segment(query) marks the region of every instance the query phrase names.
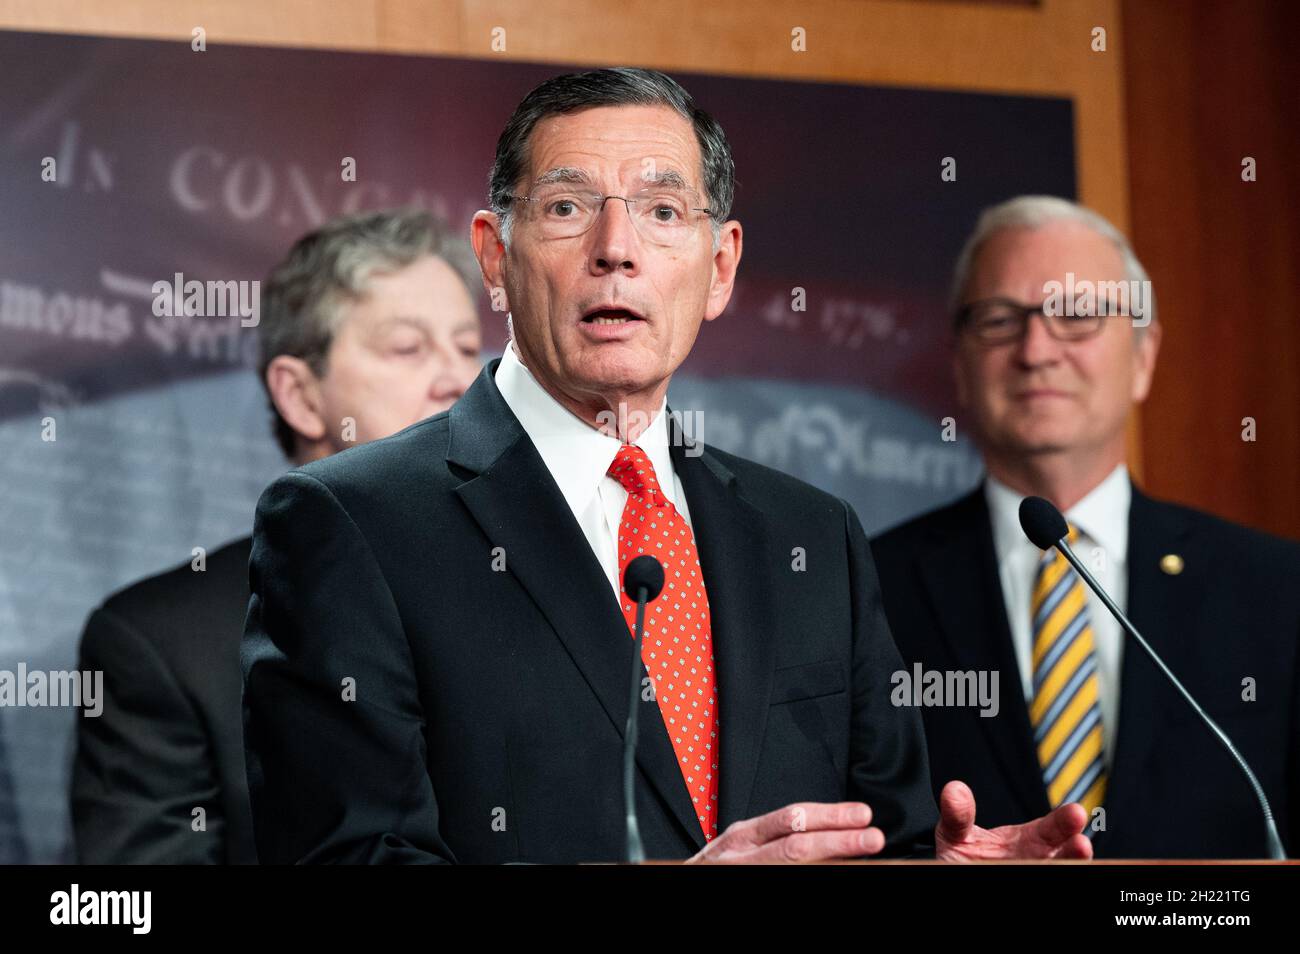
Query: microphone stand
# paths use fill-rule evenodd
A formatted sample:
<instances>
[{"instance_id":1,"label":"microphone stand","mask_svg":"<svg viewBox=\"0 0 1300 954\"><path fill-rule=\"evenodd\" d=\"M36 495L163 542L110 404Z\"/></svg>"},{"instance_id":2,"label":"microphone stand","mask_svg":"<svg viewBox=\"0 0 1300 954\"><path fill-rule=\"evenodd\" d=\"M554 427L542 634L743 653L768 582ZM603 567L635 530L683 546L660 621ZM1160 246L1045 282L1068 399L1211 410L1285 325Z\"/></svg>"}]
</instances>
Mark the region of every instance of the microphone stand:
<instances>
[{"instance_id":1,"label":"microphone stand","mask_svg":"<svg viewBox=\"0 0 1300 954\"><path fill-rule=\"evenodd\" d=\"M639 693L641 685L641 675L644 671L642 658L645 607L650 594L645 586L637 586L636 591L637 610L636 614L632 677L629 682L629 710L626 724L623 766L623 790L626 820L626 848L628 861L632 863L644 863L645 855L639 829L634 794L634 771L636 743L638 728Z\"/></svg>"},{"instance_id":2,"label":"microphone stand","mask_svg":"<svg viewBox=\"0 0 1300 954\"><path fill-rule=\"evenodd\" d=\"M1258 800L1265 820L1267 849L1269 857L1274 860L1286 860L1286 856L1268 800L1262 787L1246 761L1226 734L1208 715L1131 623L1070 548L1067 536L1063 536L1054 544L1122 626L1125 632L1136 641L1192 708L1224 745L1245 774Z\"/></svg>"}]
</instances>

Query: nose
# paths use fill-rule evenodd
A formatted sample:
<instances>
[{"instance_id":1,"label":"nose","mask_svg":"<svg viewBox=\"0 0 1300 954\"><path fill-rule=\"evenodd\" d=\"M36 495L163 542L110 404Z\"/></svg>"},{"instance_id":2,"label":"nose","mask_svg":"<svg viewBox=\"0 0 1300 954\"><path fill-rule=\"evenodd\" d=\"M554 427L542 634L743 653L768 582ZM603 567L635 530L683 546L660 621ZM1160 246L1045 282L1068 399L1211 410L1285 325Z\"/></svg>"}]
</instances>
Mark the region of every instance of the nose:
<instances>
[{"instance_id":1,"label":"nose","mask_svg":"<svg viewBox=\"0 0 1300 954\"><path fill-rule=\"evenodd\" d=\"M1034 368L1053 364L1061 358L1061 343L1049 333L1047 319L1040 311L1029 316L1024 333L1016 346L1016 358L1024 368Z\"/></svg>"},{"instance_id":2,"label":"nose","mask_svg":"<svg viewBox=\"0 0 1300 954\"><path fill-rule=\"evenodd\" d=\"M598 275L619 271L636 273L639 241L627 202L617 197L607 197L597 215L589 233L589 270Z\"/></svg>"}]
</instances>

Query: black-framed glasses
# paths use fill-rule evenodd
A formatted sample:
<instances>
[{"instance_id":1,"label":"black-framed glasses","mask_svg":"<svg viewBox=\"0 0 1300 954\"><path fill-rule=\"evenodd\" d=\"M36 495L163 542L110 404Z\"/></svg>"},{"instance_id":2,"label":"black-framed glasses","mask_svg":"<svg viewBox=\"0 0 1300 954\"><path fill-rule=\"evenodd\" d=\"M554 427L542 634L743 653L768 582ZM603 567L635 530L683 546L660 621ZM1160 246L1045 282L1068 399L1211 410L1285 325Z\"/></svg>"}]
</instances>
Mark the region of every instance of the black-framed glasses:
<instances>
[{"instance_id":1,"label":"black-framed glasses","mask_svg":"<svg viewBox=\"0 0 1300 954\"><path fill-rule=\"evenodd\" d=\"M570 238L584 234L593 226L608 200L613 199L624 201L635 228L643 239L660 246L679 246L690 237L699 213L712 217L712 210L702 206L699 194L693 190L667 185L652 186L627 196L608 195L562 182L540 185L528 195L508 195L510 199L525 203L526 218L537 226L542 237L548 239Z\"/></svg>"},{"instance_id":2,"label":"black-framed glasses","mask_svg":"<svg viewBox=\"0 0 1300 954\"><path fill-rule=\"evenodd\" d=\"M1045 310L1047 304L1025 305L1010 299L996 297L974 301L963 306L955 314L954 325L957 332L970 334L982 343L997 344L1019 340L1026 332L1029 320L1035 314L1041 315L1050 335L1059 341L1080 341L1094 336L1101 331L1106 317L1114 312L1106 308L1088 313L1070 308L1071 314L1056 314Z\"/></svg>"}]
</instances>

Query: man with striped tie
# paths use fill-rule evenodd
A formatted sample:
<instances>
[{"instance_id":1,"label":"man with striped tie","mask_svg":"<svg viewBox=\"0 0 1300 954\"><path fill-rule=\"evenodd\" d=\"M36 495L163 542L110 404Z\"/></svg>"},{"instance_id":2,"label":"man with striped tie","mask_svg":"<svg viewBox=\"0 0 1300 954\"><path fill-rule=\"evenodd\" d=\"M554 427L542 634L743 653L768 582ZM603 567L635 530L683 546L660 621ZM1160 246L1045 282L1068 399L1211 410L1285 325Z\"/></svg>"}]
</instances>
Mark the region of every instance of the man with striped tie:
<instances>
[{"instance_id":1,"label":"man with striped tie","mask_svg":"<svg viewBox=\"0 0 1300 954\"><path fill-rule=\"evenodd\" d=\"M982 824L996 825L1076 802L1084 806L1098 857L1259 857L1265 852L1264 827L1253 793L1232 759L1139 649L1125 644L1119 625L1058 551L1039 552L1019 528L1018 505L1028 494L1048 498L1067 516L1072 547L1186 686L1239 746L1261 780L1292 853L1300 793L1300 586L1300 546L1143 495L1126 467L1127 421L1150 387L1162 335L1148 278L1124 236L1098 214L1061 199L1030 195L987 209L958 260L954 284L954 365L961 416L984 456L988 478L974 493L892 530L873 542L887 616L905 662L938 671L992 671L1004 676L992 718L964 706L936 706L923 711L935 791L951 778L965 779L978 799Z\"/></svg>"}]
</instances>

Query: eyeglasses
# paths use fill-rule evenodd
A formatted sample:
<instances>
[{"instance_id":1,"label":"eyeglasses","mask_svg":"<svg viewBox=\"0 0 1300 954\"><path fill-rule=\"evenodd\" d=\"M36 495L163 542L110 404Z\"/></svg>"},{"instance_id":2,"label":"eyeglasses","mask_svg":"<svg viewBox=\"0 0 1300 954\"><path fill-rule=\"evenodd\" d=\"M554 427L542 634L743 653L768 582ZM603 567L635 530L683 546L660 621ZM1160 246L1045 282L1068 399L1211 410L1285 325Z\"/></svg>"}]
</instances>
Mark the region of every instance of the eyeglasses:
<instances>
[{"instance_id":1,"label":"eyeglasses","mask_svg":"<svg viewBox=\"0 0 1300 954\"><path fill-rule=\"evenodd\" d=\"M1092 313L1077 313L1070 315L1048 314L1044 304L1029 306L1004 298L990 298L968 303L957 311L954 323L957 333L968 332L984 344L1000 344L1019 340L1026 332L1029 320L1035 314L1041 315L1050 335L1059 341L1080 341L1094 336L1102 329L1105 316L1116 313L1104 304L1100 310Z\"/></svg>"},{"instance_id":2,"label":"eyeglasses","mask_svg":"<svg viewBox=\"0 0 1300 954\"><path fill-rule=\"evenodd\" d=\"M537 225L542 239L572 238L583 234L592 227L609 198L624 201L635 228L643 239L659 246L679 246L693 234L698 212L711 217L711 209L700 207L700 195L693 190L666 186L649 187L626 197L607 195L594 191L576 188L570 183L557 183L539 186L529 195L508 195L510 199L527 203L525 216L528 221Z\"/></svg>"}]
</instances>

